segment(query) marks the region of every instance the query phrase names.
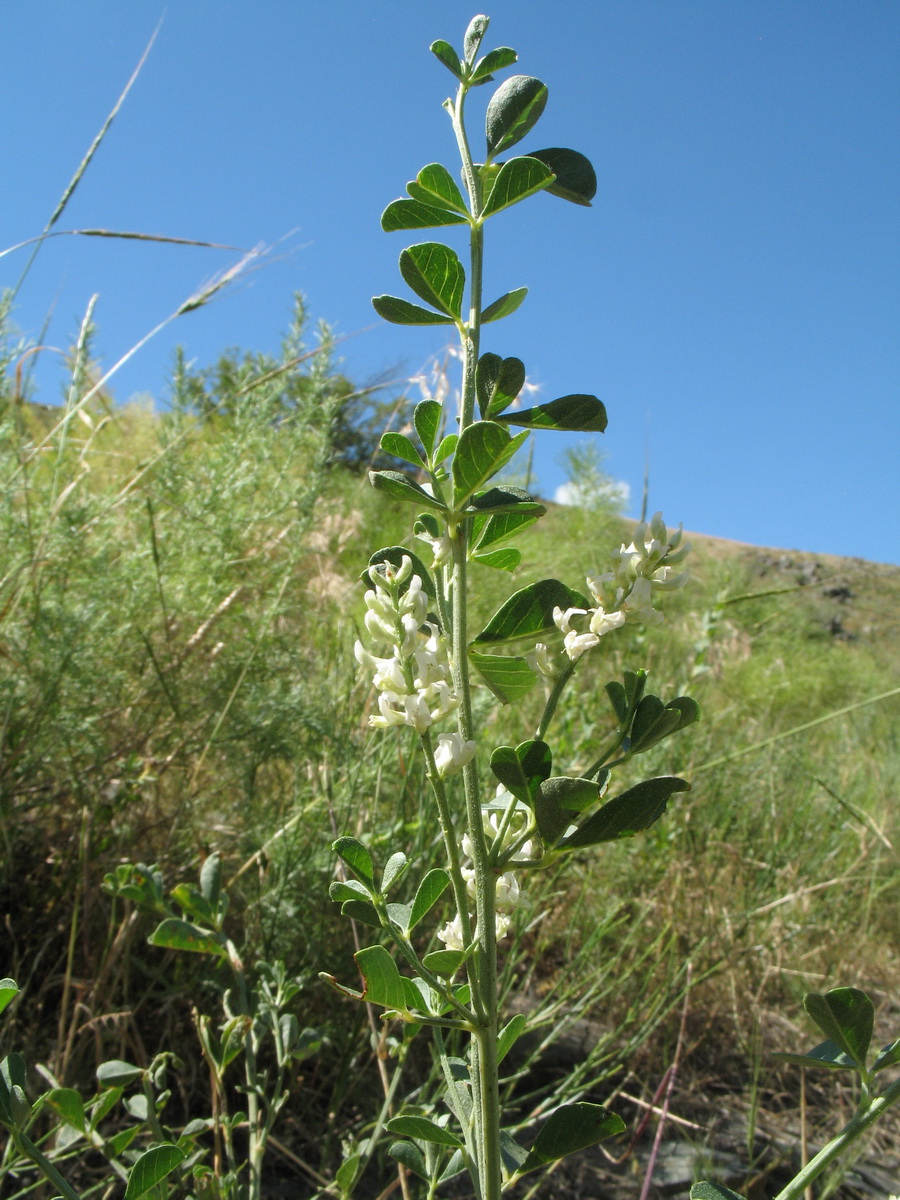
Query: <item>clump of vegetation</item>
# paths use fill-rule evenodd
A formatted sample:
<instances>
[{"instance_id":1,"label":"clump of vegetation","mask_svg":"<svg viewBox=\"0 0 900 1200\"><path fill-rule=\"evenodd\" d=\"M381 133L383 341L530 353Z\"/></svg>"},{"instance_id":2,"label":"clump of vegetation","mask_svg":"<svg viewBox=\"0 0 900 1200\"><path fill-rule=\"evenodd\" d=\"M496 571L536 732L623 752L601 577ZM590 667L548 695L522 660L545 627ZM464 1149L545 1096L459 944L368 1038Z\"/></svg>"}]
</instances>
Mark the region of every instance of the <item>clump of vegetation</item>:
<instances>
[{"instance_id":1,"label":"clump of vegetation","mask_svg":"<svg viewBox=\"0 0 900 1200\"><path fill-rule=\"evenodd\" d=\"M116 404L92 358L89 313L70 356L64 407L33 404L22 381L29 348L12 332L6 305L0 342L0 821L4 842L0 887L6 920L0 987L3 1049L25 1049L37 1072L11 1053L0 1086L0 1120L10 1132L0 1165L4 1194L39 1194L34 1150L65 1196L130 1180L142 1160L147 1195L259 1196L266 1173L289 1175L305 1195L376 1196L421 1168L435 1176L434 1127L446 1078L416 1037L368 1005L335 1004L314 974L324 964L340 979L355 979L353 955L372 935L351 878L360 837L381 864L397 851L433 880L448 864L434 824L415 728L372 740L365 723L380 710L352 655L368 611L359 574L373 544L425 554L409 534L403 503L372 494L361 474L369 466L394 496L418 487L431 469L407 454L455 383L445 372L412 421L405 398L385 404L341 375L325 326L311 340L300 300L279 358L231 349L208 369L190 369L180 354L160 409ZM656 1105L661 1063L678 1065L679 1086L662 1107L710 1123L709 1080L722 1090L744 1086L749 1054L759 1081L746 1137L751 1151L759 1111L780 1108L788 1067L773 1068L761 1049L787 1050L797 1038L768 1013L798 1014L802 992L842 996L808 1011L865 1088L893 1061L868 1055L869 1037L845 1038L847 1023L872 1031L858 988L889 997L900 979L897 673L900 570L727 546L694 536L692 590L668 595L666 631L627 622L605 641L606 671L573 673L570 702L555 714L553 754L576 781L597 772L597 743L619 694L603 685L641 661L662 693L701 703L706 719L616 768L626 789L663 770L695 783L691 798L636 838L609 843L604 858L528 872L527 902L512 912L513 935L497 955L496 1013L510 1044L497 1098L522 1128L565 1103ZM583 507L563 510L521 496L522 476L504 483L510 506L547 507L521 563L501 551L471 607L472 630L489 628L509 573L517 590L537 596L541 579L600 575L611 551L635 536L616 511L589 450L571 462ZM512 748L543 722L547 698L535 688L514 708L498 704L491 663L482 663L489 686L473 690L471 714L493 744ZM356 919L352 933L322 901L331 883ZM503 414L502 364L482 424ZM341 833L345 865L336 869L330 843ZM448 919L443 955L461 955ZM379 446L377 434L390 410L395 431ZM421 526L437 558L441 529ZM432 267L405 263L421 287ZM575 612L564 636L587 637Z\"/></svg>"}]
</instances>

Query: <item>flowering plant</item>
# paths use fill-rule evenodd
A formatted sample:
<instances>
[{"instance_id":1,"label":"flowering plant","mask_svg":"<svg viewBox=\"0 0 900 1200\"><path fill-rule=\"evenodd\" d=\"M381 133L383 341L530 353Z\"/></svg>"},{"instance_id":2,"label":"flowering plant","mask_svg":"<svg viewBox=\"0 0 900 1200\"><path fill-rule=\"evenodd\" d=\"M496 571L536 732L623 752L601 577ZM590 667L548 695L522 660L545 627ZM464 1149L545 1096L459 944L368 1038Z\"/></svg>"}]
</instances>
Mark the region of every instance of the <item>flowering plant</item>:
<instances>
[{"instance_id":1,"label":"flowering plant","mask_svg":"<svg viewBox=\"0 0 900 1200\"><path fill-rule=\"evenodd\" d=\"M341 836L333 845L344 866L330 893L347 916L380 930L386 939L356 951L362 990L322 977L346 995L379 1007L409 1030L430 1028L444 1087L443 1107L410 1106L385 1121L406 1194L410 1173L424 1180L429 1198L447 1180L467 1171L479 1200L494 1200L520 1177L623 1130L622 1120L603 1106L579 1100L551 1111L526 1148L502 1122L499 1065L529 1025L522 1013L502 1023L498 995L498 943L512 932L514 911L527 894L529 873L585 848L636 835L660 819L672 797L690 789L687 779L665 775L642 780L608 797L612 772L698 719L697 703L685 695L666 702L646 691L646 671L629 671L607 684L612 726L590 766L571 775L558 770L547 736L565 689L584 661L595 661L603 641L627 624L656 625L663 619L656 597L685 583L688 546L657 514L611 555L605 571L586 577L587 596L554 578L516 590L473 637L469 627L470 568L515 572L522 554L510 544L546 512L538 497L496 478L534 431L604 432L605 405L593 394L574 394L524 408L514 406L526 385L521 359L481 349L482 328L516 311L528 289L514 289L485 305L482 295L485 226L490 219L541 191L588 208L597 188L594 169L582 153L557 147L506 156L537 124L547 100L547 87L537 78L514 74L498 87L487 106L483 162L474 158L465 118L467 95L518 60L508 46L480 54L489 19L476 15L467 28L462 56L444 40L430 48L455 79L456 94L445 102L461 159L463 190L445 165L430 163L382 213L385 232L456 226L469 231L468 263L442 242L409 245L399 256L400 274L422 304L388 294L373 298L381 317L397 324L454 326L461 342L462 384L458 414L433 397L416 405L411 433L385 432L380 446L406 469L371 471L372 486L418 510L411 531L424 558L404 544L377 549L364 572L367 640L357 642L354 654L377 694L369 724L380 732L407 725L417 733L447 862L419 877L403 903L389 897L417 867L398 849L378 871L369 848L355 837ZM491 746L473 718L473 688L481 686L505 706L542 687L544 702L536 729L516 746ZM348 1195L356 1179L350 1162L340 1183ZM709 1183L703 1200L728 1193Z\"/></svg>"}]
</instances>

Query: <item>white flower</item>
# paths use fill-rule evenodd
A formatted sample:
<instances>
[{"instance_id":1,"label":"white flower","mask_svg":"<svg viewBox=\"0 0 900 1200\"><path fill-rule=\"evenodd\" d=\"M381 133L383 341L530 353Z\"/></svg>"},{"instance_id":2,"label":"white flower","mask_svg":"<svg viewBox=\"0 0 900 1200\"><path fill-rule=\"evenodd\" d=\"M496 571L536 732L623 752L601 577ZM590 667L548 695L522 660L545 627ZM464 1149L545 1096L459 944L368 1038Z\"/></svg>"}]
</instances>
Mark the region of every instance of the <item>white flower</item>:
<instances>
[{"instance_id":1,"label":"white flower","mask_svg":"<svg viewBox=\"0 0 900 1200\"><path fill-rule=\"evenodd\" d=\"M439 775L444 778L459 771L474 757L476 750L476 744L475 740L464 741L459 733L438 735L438 745L434 752L434 760Z\"/></svg>"},{"instance_id":2,"label":"white flower","mask_svg":"<svg viewBox=\"0 0 900 1200\"><path fill-rule=\"evenodd\" d=\"M511 919L506 913L497 912L495 915L495 935L498 940L504 939L511 925Z\"/></svg>"},{"instance_id":3,"label":"white flower","mask_svg":"<svg viewBox=\"0 0 900 1200\"><path fill-rule=\"evenodd\" d=\"M445 945L446 949L451 950L461 951L465 949L461 919L458 913L452 921L448 922L444 927L437 931L437 936Z\"/></svg>"},{"instance_id":4,"label":"white flower","mask_svg":"<svg viewBox=\"0 0 900 1200\"><path fill-rule=\"evenodd\" d=\"M625 615L621 612L605 612L601 605L594 611L590 623L591 632L599 637L612 630L621 627L625 622Z\"/></svg>"},{"instance_id":5,"label":"white flower","mask_svg":"<svg viewBox=\"0 0 900 1200\"><path fill-rule=\"evenodd\" d=\"M443 565L452 559L452 540L446 529L441 535L434 537L420 532L417 536L431 547L433 557L431 565L433 569Z\"/></svg>"},{"instance_id":6,"label":"white flower","mask_svg":"<svg viewBox=\"0 0 900 1200\"><path fill-rule=\"evenodd\" d=\"M539 642L535 646L533 651L524 656L531 669L550 681L555 680L559 672L553 662L548 646Z\"/></svg>"},{"instance_id":7,"label":"white flower","mask_svg":"<svg viewBox=\"0 0 900 1200\"><path fill-rule=\"evenodd\" d=\"M571 661L576 661L588 650L599 644L599 637L592 633L579 634L573 630L564 637L564 651Z\"/></svg>"},{"instance_id":8,"label":"white flower","mask_svg":"<svg viewBox=\"0 0 900 1200\"><path fill-rule=\"evenodd\" d=\"M369 569L369 575L375 585L365 596L366 607L365 627L376 643L391 646L392 654L383 657L372 654L358 641L353 652L359 664L372 673L373 682L378 692L378 714L370 716L368 724L379 729L406 723L422 734L435 722L455 710L459 702L449 683L450 667L446 642L437 625L427 620L427 597L419 576L412 574L409 557L404 555L401 570L395 571L388 562ZM408 580L407 590L400 595L398 581L392 593L381 582Z\"/></svg>"},{"instance_id":9,"label":"white flower","mask_svg":"<svg viewBox=\"0 0 900 1200\"><path fill-rule=\"evenodd\" d=\"M662 613L652 608L652 585L650 579L640 577L635 582L630 593L623 603L623 608L628 620L636 621L646 626L660 624L663 619Z\"/></svg>"},{"instance_id":10,"label":"white flower","mask_svg":"<svg viewBox=\"0 0 900 1200\"><path fill-rule=\"evenodd\" d=\"M384 642L391 643L395 642L397 631L396 624L392 621L387 620L378 610L373 607L365 614L364 622L366 629L375 642ZM366 593L367 598L372 593Z\"/></svg>"},{"instance_id":11,"label":"white flower","mask_svg":"<svg viewBox=\"0 0 900 1200\"><path fill-rule=\"evenodd\" d=\"M563 611L559 606L555 606L552 614L553 620L557 627L563 634L567 634L571 632L571 618L575 615L586 615L587 609L572 607Z\"/></svg>"},{"instance_id":12,"label":"white flower","mask_svg":"<svg viewBox=\"0 0 900 1200\"><path fill-rule=\"evenodd\" d=\"M500 907L513 907L519 903L520 893L519 884L513 872L506 872L498 878L496 886L496 904Z\"/></svg>"},{"instance_id":13,"label":"white flower","mask_svg":"<svg viewBox=\"0 0 900 1200\"><path fill-rule=\"evenodd\" d=\"M558 628L564 635L564 650L571 661L576 661L587 650L598 644L599 639L594 633L581 633L570 626L571 618L576 615L587 615L587 609L573 607L564 611L557 606L553 611L553 619Z\"/></svg>"}]
</instances>

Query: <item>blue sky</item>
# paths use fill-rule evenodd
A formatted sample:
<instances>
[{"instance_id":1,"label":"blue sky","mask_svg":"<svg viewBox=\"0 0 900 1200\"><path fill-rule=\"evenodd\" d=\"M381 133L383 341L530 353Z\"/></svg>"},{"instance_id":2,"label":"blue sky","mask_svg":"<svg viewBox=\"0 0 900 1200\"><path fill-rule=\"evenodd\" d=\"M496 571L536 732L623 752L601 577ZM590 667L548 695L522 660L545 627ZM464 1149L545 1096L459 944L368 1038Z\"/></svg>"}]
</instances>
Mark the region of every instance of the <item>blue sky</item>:
<instances>
[{"instance_id":1,"label":"blue sky","mask_svg":"<svg viewBox=\"0 0 900 1200\"><path fill-rule=\"evenodd\" d=\"M606 469L639 496L647 459L651 506L692 530L758 544L900 562L897 466L900 400L900 6L893 0L496 0L486 46L511 45L520 53L517 71L542 78L551 94L538 129L516 151L565 144L588 154L598 171L599 193L590 211L541 195L487 224L487 296L527 284L530 296L516 315L492 327L483 348L521 357L544 398L593 391L607 404ZM359 383L416 373L448 334L385 325L369 306L373 293L408 294L396 270L397 253L416 236L380 232L379 213L421 166L437 159L457 171L449 120L440 106L453 81L427 48L438 36L459 45L473 6L456 2L250 0L128 0L0 0L0 75L4 82L0 248L37 235L163 16L149 60L58 227L128 229L249 246L275 245L264 266L205 309L181 319L131 361L111 385L119 400L147 392L162 402L174 344L202 365L227 346L276 352L296 290L343 336L344 371ZM18 297L15 320L33 338L52 312L46 343L69 345L92 293L98 293L96 351L108 366L207 279L236 260L231 252L61 237L45 244ZM563 434L538 440L535 469L545 496L564 482ZM40 400L57 402L62 374L51 355L39 369ZM0 287L16 284L28 252L0 258ZM472 105L475 142L490 87Z\"/></svg>"}]
</instances>

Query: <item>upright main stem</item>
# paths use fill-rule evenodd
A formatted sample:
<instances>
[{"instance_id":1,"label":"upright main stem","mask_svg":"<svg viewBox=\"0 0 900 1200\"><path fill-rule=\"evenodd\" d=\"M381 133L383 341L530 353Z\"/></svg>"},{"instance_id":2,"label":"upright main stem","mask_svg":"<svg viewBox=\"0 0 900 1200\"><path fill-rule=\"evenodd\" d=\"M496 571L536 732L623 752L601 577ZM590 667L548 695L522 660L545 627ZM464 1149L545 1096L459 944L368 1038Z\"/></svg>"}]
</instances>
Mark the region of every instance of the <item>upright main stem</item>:
<instances>
[{"instance_id":1,"label":"upright main stem","mask_svg":"<svg viewBox=\"0 0 900 1200\"><path fill-rule=\"evenodd\" d=\"M467 830L471 841L476 891L476 947L467 967L477 1024L473 1032L471 1063L477 1169L476 1186L481 1200L499 1200L502 1188L500 1144L501 1120L497 1055L498 1017L495 909L496 881L484 830L477 768L474 761L464 767ZM463 117L466 86L461 85L451 112L474 222L470 234L470 308L468 322L461 334L464 356L463 380L459 434L475 420L476 372L479 354L482 301L483 233L481 222L481 187L468 144ZM454 680L460 701L458 728L464 741L473 737L471 695L467 654L467 564L471 523L462 521L453 540L454 553L452 585L452 653Z\"/></svg>"}]
</instances>

